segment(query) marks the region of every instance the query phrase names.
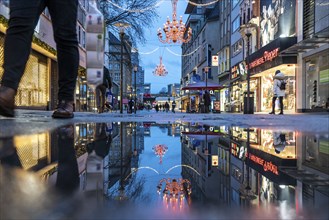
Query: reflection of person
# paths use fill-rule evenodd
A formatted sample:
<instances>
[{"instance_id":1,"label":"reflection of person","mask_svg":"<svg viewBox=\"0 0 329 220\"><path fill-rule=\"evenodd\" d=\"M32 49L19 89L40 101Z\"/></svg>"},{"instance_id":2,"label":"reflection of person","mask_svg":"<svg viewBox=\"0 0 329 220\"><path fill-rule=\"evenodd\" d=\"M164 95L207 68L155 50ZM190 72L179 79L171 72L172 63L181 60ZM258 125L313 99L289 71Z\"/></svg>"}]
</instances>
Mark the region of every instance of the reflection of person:
<instances>
[{"instance_id":1,"label":"reflection of person","mask_svg":"<svg viewBox=\"0 0 329 220\"><path fill-rule=\"evenodd\" d=\"M209 109L211 104L211 99L210 95L208 91L205 91L204 95L203 96L205 108L205 113L209 113Z\"/></svg>"},{"instance_id":2,"label":"reflection of person","mask_svg":"<svg viewBox=\"0 0 329 220\"><path fill-rule=\"evenodd\" d=\"M285 134L281 133L282 132L277 132L273 131L273 146L275 150L276 153L279 154L285 149L286 143L286 139Z\"/></svg>"},{"instance_id":3,"label":"reflection of person","mask_svg":"<svg viewBox=\"0 0 329 220\"><path fill-rule=\"evenodd\" d=\"M112 138L111 135L107 135L106 130L106 123L97 123L96 125L94 137L94 141L88 144L87 146L87 150L89 154L93 153L93 150L96 154L96 155L102 158L105 158L107 155L109 151L110 146L112 142Z\"/></svg>"},{"instance_id":4,"label":"reflection of person","mask_svg":"<svg viewBox=\"0 0 329 220\"><path fill-rule=\"evenodd\" d=\"M277 98L279 98L280 106L280 113L278 114L283 114L283 98L285 95L285 90L281 90L280 87L280 86L282 82L285 78L285 75L279 70L278 69L275 73L273 84L273 89L272 106L272 111L268 114L275 114L275 102Z\"/></svg>"},{"instance_id":5,"label":"reflection of person","mask_svg":"<svg viewBox=\"0 0 329 220\"><path fill-rule=\"evenodd\" d=\"M76 28L77 18L77 12L78 0L56 0L44 1L30 0L26 1L18 0L10 0L10 16L4 44L4 62L3 66L4 70L0 90L0 115L14 118L15 97L20 81L23 75L26 64L30 54L32 37L34 33L34 29L38 22L39 16L44 10L47 7L51 16L57 50L58 72L58 103L57 107L53 113L52 117L57 118L70 118L74 117L73 111L74 109L74 98L77 74L78 73L79 57L77 34Z\"/></svg>"},{"instance_id":6,"label":"reflection of person","mask_svg":"<svg viewBox=\"0 0 329 220\"><path fill-rule=\"evenodd\" d=\"M112 86L110 74L108 69L104 66L103 77L103 83L97 86L96 89L96 97L97 107L98 113L103 113L104 111L105 105L105 101L106 97L105 97L107 88L108 89L111 89L111 85Z\"/></svg>"},{"instance_id":7,"label":"reflection of person","mask_svg":"<svg viewBox=\"0 0 329 220\"><path fill-rule=\"evenodd\" d=\"M14 167L18 167L22 168L22 165L20 161L19 157L17 153L16 147L14 145L13 137L10 137L6 138L0 139L0 164L3 165Z\"/></svg>"},{"instance_id":8,"label":"reflection of person","mask_svg":"<svg viewBox=\"0 0 329 220\"><path fill-rule=\"evenodd\" d=\"M56 188L64 192L73 192L79 189L80 181L79 177L79 173L77 161L76 154L74 147L74 125L69 125L59 128L58 133L58 169L57 167L58 172L56 182Z\"/></svg>"}]
</instances>

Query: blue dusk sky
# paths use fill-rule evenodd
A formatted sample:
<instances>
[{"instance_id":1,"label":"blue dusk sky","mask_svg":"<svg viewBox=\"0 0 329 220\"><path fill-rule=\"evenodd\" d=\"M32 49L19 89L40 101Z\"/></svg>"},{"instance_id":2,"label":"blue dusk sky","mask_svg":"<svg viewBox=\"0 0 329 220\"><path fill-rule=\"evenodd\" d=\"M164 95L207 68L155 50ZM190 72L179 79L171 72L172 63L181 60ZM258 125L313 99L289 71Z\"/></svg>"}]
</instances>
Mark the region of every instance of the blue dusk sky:
<instances>
[{"instance_id":1,"label":"blue dusk sky","mask_svg":"<svg viewBox=\"0 0 329 220\"><path fill-rule=\"evenodd\" d=\"M172 5L171 0L164 0L159 6L157 10L160 17L154 23L153 27L149 29L145 30L145 35L147 39L145 45L138 45L138 47L140 58L140 66L144 67L145 73L145 83L151 83L151 93L158 93L163 87L167 87L168 84L176 83L180 83L181 73L181 44L165 44L161 43L158 39L157 32L158 28L163 28L163 25L166 21L168 15L172 22ZM187 1L183 0L178 0L177 7L177 18L182 17L185 24L187 17L184 13L187 5ZM163 58L163 64L166 68L169 73L165 76L154 76L153 72L155 68L160 62L160 56L164 57ZM164 33L161 35L165 36Z\"/></svg>"}]
</instances>

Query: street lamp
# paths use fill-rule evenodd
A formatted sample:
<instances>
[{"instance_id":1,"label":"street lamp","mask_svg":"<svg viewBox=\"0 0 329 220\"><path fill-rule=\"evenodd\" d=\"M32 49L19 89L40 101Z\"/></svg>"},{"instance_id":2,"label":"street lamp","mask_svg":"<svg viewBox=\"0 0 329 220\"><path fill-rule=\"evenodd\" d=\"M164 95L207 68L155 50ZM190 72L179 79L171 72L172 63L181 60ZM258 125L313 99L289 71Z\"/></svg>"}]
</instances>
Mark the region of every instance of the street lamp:
<instances>
[{"instance_id":1,"label":"street lamp","mask_svg":"<svg viewBox=\"0 0 329 220\"><path fill-rule=\"evenodd\" d=\"M208 67L204 67L203 70L206 75L206 82L205 80L206 84L206 92L207 90L207 81L208 77L209 67L207 66Z\"/></svg>"},{"instance_id":2,"label":"street lamp","mask_svg":"<svg viewBox=\"0 0 329 220\"><path fill-rule=\"evenodd\" d=\"M120 55L121 53L120 60L120 114L124 113L123 112L123 41L125 33L124 32L125 28L129 27L130 25L127 23L121 22L117 22L119 23L115 23L114 25L119 28L120 36Z\"/></svg>"},{"instance_id":3,"label":"street lamp","mask_svg":"<svg viewBox=\"0 0 329 220\"><path fill-rule=\"evenodd\" d=\"M246 102L244 108L244 114L253 114L253 103L251 106L250 99L250 70L249 66L250 60L250 38L252 35L252 29L257 27L256 26L254 23L248 23L244 25L241 25L240 30L241 28L241 34L246 37L247 45L246 57L247 75L247 93Z\"/></svg>"},{"instance_id":4,"label":"street lamp","mask_svg":"<svg viewBox=\"0 0 329 220\"><path fill-rule=\"evenodd\" d=\"M136 110L137 105L137 96L136 83L136 79L137 75L138 67L136 64L134 67L134 82L135 96L135 104L134 102L135 106L134 109L136 115L137 109Z\"/></svg>"},{"instance_id":5,"label":"street lamp","mask_svg":"<svg viewBox=\"0 0 329 220\"><path fill-rule=\"evenodd\" d=\"M246 114L252 114L253 112L250 105L250 75L249 64L250 46L251 29L248 25L245 29L245 34L247 38L247 55L246 53L247 59L247 92L247 98L246 105L247 103L246 111L243 112Z\"/></svg>"}]
</instances>

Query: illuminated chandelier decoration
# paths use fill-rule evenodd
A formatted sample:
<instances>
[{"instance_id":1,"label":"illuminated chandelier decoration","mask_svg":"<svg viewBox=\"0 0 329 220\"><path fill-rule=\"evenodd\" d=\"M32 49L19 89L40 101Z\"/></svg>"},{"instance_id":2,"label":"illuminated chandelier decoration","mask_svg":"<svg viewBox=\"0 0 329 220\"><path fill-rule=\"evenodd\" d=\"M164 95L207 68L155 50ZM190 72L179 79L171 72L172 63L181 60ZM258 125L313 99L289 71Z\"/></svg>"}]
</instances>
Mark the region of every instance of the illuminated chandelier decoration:
<instances>
[{"instance_id":1,"label":"illuminated chandelier decoration","mask_svg":"<svg viewBox=\"0 0 329 220\"><path fill-rule=\"evenodd\" d=\"M152 148L156 155L160 158L160 163L159 161L160 165L162 163L162 159L165 153L167 152L168 148L166 145L160 144L156 144L158 145L153 146L153 148Z\"/></svg>"},{"instance_id":2,"label":"illuminated chandelier decoration","mask_svg":"<svg viewBox=\"0 0 329 220\"><path fill-rule=\"evenodd\" d=\"M169 73L168 72L165 67L162 63L162 58L160 55L160 61L159 66L158 64L153 72L154 75L159 76L165 76Z\"/></svg>"},{"instance_id":3,"label":"illuminated chandelier decoration","mask_svg":"<svg viewBox=\"0 0 329 220\"><path fill-rule=\"evenodd\" d=\"M163 30L165 34L165 39L163 39L161 28L158 29L158 34L157 34L160 41L160 42L165 43L186 43L190 41L192 36L192 30L189 26L187 33L187 37L185 38L184 39L184 35L186 31L187 30L185 25L182 20L182 16L180 16L179 22L176 17L177 15L176 10L177 12L177 4L178 0L172 0L172 5L173 9L172 16L172 20L171 22L168 15L167 20L164 25Z\"/></svg>"},{"instance_id":4,"label":"illuminated chandelier decoration","mask_svg":"<svg viewBox=\"0 0 329 220\"><path fill-rule=\"evenodd\" d=\"M191 184L189 180L180 178L178 179L164 178L160 180L158 185L157 187L157 191L160 195L161 194L162 187L164 182L165 184L165 186L163 192L162 190L163 196L164 198L171 199L175 198L176 199L182 200L185 196L187 194L188 196L192 193Z\"/></svg>"}]
</instances>

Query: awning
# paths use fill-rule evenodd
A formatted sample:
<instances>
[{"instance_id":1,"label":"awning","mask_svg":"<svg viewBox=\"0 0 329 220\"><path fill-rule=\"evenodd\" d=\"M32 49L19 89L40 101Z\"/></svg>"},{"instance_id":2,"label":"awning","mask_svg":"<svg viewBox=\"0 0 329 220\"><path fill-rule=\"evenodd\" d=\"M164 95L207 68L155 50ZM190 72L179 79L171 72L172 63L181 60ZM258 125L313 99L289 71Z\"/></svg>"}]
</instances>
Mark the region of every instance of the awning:
<instances>
[{"instance_id":1,"label":"awning","mask_svg":"<svg viewBox=\"0 0 329 220\"><path fill-rule=\"evenodd\" d=\"M218 90L222 88L223 88L223 87L216 83L210 82L206 82L208 83L201 81L203 82L199 82L191 84L190 84L187 86L182 88L182 90Z\"/></svg>"}]
</instances>

